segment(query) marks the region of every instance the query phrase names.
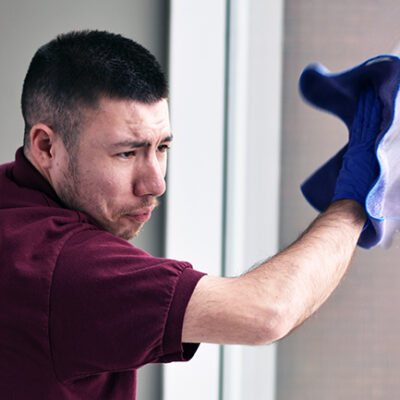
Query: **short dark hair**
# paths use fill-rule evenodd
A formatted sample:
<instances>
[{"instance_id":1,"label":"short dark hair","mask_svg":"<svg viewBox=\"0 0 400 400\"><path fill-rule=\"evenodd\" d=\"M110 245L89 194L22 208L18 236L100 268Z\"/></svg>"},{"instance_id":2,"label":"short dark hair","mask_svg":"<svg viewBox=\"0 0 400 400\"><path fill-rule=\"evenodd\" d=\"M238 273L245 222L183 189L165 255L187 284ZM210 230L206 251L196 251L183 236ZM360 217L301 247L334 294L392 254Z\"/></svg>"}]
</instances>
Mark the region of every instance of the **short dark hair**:
<instances>
[{"instance_id":1,"label":"short dark hair","mask_svg":"<svg viewBox=\"0 0 400 400\"><path fill-rule=\"evenodd\" d=\"M84 30L62 34L38 49L31 62L24 82L21 101L22 113L25 121L24 146L29 146L29 133L33 125L40 122L47 124L59 134L67 148L72 146L77 139L75 132L82 120L81 110L87 108L95 108L101 97L132 100L150 104L166 98L168 94L167 81L158 62L150 52L134 41L117 34L94 30Z\"/></svg>"}]
</instances>

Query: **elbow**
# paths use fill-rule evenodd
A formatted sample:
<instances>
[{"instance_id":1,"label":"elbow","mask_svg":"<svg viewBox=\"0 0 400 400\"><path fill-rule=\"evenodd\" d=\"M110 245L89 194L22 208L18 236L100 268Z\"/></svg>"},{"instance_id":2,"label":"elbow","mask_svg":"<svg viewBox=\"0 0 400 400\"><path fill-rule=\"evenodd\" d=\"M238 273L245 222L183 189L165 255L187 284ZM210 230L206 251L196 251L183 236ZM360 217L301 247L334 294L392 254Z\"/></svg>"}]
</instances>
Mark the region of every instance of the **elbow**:
<instances>
[{"instance_id":1,"label":"elbow","mask_svg":"<svg viewBox=\"0 0 400 400\"><path fill-rule=\"evenodd\" d=\"M296 325L290 318L290 313L276 307L268 307L268 309L260 310L257 316L253 317L255 321L253 335L249 336L250 345L265 345L276 341L284 337L291 332Z\"/></svg>"}]
</instances>

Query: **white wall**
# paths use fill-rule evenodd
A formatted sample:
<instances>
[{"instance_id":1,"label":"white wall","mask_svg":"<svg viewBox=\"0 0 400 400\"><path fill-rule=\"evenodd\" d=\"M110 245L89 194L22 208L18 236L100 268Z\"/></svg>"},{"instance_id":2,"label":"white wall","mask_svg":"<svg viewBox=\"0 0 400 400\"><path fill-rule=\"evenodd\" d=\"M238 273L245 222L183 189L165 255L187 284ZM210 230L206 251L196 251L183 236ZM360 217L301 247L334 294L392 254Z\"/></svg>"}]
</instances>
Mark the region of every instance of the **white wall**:
<instances>
[{"instance_id":1,"label":"white wall","mask_svg":"<svg viewBox=\"0 0 400 400\"><path fill-rule=\"evenodd\" d=\"M225 0L206 0L200 1L172 0L171 5L170 57L170 101L172 130L174 135L174 141L169 161L167 223L167 257L185 259L193 264L194 268L204 271L212 275L220 275L223 250L222 239L223 202L224 132L225 49ZM191 362L183 364L171 364L164 368L164 400L174 400L190 398L192 400L217 400L219 393L219 374L220 350L218 345L203 344Z\"/></svg>"}]
</instances>

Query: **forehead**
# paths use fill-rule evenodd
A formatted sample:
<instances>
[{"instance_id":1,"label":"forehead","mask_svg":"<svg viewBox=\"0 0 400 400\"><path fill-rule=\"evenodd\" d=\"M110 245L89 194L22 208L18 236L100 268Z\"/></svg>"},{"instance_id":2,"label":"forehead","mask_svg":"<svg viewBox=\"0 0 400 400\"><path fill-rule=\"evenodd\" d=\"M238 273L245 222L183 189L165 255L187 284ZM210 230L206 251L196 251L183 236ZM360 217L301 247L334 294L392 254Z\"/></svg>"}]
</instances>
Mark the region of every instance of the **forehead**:
<instances>
[{"instance_id":1,"label":"forehead","mask_svg":"<svg viewBox=\"0 0 400 400\"><path fill-rule=\"evenodd\" d=\"M131 139L152 141L170 135L170 129L168 107L167 99L163 99L157 102L149 104L137 102L138 101L103 98L99 101L98 107L94 110L89 110L86 115L87 116L83 136L87 139L93 139L104 145L118 141Z\"/></svg>"}]
</instances>

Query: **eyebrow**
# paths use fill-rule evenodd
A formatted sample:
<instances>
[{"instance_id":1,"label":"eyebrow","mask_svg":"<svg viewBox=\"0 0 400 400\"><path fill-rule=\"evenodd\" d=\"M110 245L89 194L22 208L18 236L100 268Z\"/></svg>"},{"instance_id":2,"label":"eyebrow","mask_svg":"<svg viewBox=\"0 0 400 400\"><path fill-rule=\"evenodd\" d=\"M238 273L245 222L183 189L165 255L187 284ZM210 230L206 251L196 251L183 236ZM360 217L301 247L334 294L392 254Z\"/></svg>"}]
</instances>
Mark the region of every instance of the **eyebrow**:
<instances>
[{"instance_id":1,"label":"eyebrow","mask_svg":"<svg viewBox=\"0 0 400 400\"><path fill-rule=\"evenodd\" d=\"M113 144L112 146L115 148L125 147L132 148L139 148L148 146L151 144L147 141L139 141L129 140L125 140ZM160 144L170 142L174 139L172 134L168 136L167 136L161 140Z\"/></svg>"}]
</instances>

